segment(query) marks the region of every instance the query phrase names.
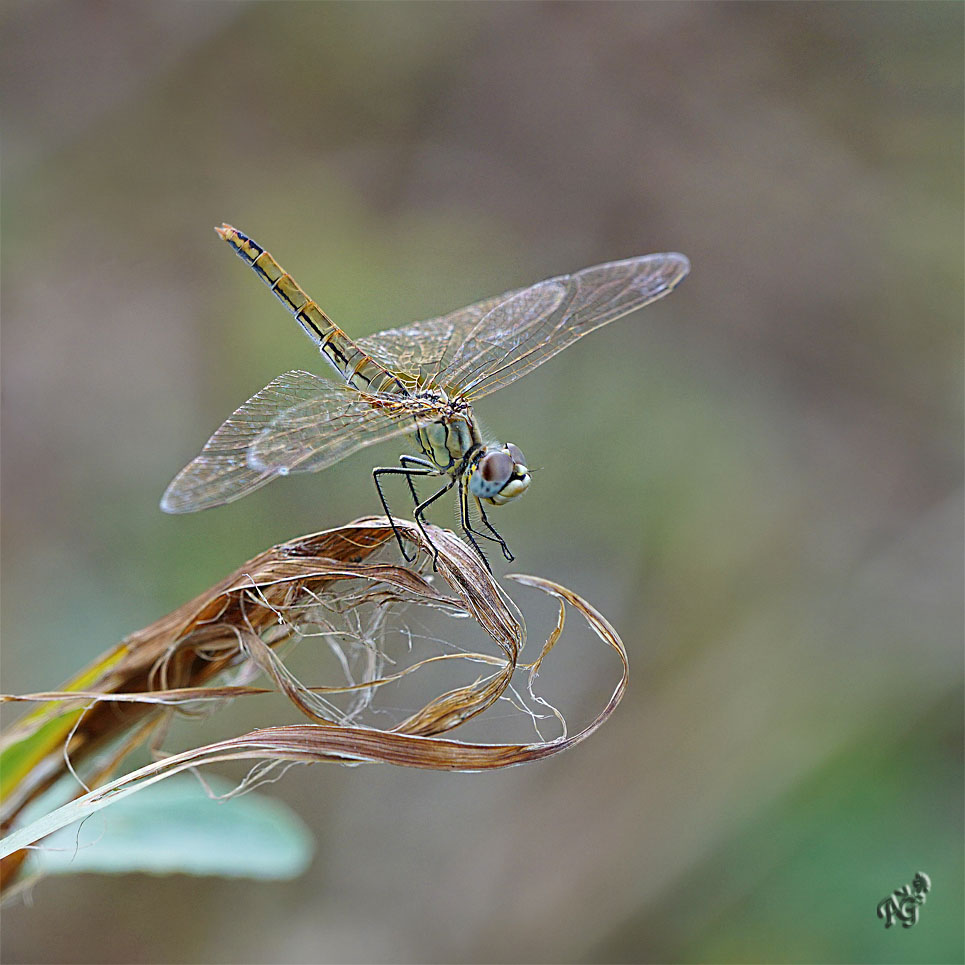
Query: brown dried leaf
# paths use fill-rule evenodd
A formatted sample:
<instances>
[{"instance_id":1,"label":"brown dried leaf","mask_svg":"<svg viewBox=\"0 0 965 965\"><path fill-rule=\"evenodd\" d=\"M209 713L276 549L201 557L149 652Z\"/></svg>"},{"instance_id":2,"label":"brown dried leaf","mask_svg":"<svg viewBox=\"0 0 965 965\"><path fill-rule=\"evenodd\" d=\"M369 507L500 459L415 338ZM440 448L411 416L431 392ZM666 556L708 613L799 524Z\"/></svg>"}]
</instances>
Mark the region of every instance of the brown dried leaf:
<instances>
[{"instance_id":1,"label":"brown dried leaf","mask_svg":"<svg viewBox=\"0 0 965 965\"><path fill-rule=\"evenodd\" d=\"M3 842L5 855L141 786L187 768L226 760L379 762L443 770L482 770L529 762L558 753L587 738L607 719L623 695L629 674L626 653L616 631L595 609L572 592L545 579L517 575L509 578L555 596L560 608L557 625L534 664L518 663L526 632L520 614L472 550L451 532L429 526L439 573L447 586L445 593L423 571L432 551L414 523L398 522L405 539L424 552L416 569L378 560L377 552L394 538L386 518L363 518L345 526L289 541L256 556L214 587L150 626L129 636L62 691L0 698L45 701L42 707L16 724L3 737L4 749L28 747L42 735L33 765L8 796L7 827L24 805L66 770L65 744L73 767L95 763L94 752L127 734L127 742L87 778L92 784L102 782L134 743L163 728L173 708L196 708L206 702L265 693L268 688L212 681L227 674L241 680L263 672L311 722L267 728L169 756L83 795ZM572 736L526 744L470 744L436 736L479 714L505 693L518 666L530 667L530 696L533 678L560 635L566 605L576 608L597 636L616 651L623 665L621 679L606 705L590 724ZM305 687L294 678L278 654L280 644L324 632L345 634L344 623L366 619L379 628L390 610L423 606L469 616L497 645L499 654L452 652L420 660L389 674L373 656L366 678L339 686ZM376 689L441 660L468 659L496 669L491 673L435 697L390 730L363 726L331 704L327 695L348 694L364 703ZM57 735L58 720L68 729Z\"/></svg>"}]
</instances>

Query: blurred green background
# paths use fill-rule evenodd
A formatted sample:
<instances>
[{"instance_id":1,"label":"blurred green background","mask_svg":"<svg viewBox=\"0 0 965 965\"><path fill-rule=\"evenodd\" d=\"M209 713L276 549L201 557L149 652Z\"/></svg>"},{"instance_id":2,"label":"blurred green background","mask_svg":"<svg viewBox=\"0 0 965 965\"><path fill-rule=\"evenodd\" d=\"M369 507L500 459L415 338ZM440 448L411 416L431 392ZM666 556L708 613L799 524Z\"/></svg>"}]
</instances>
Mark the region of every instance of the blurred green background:
<instances>
[{"instance_id":1,"label":"blurred green background","mask_svg":"<svg viewBox=\"0 0 965 965\"><path fill-rule=\"evenodd\" d=\"M52 878L3 918L5 962L962 962L962 600L963 8L959 3L581 4L19 2L0 13L3 93L3 690L49 689L127 633L149 623L272 543L378 511L368 469L397 458L394 443L359 454L321 475L284 479L232 506L186 518L164 517L157 504L165 485L234 406L289 367L328 371L290 319L210 229L227 220L263 243L340 324L356 335L438 314L491 294L605 260L676 248L692 258L693 274L671 298L597 333L478 407L483 423L541 467L528 496L497 517L522 570L564 582L596 604L621 631L631 656L631 689L611 722L580 748L540 765L486 775L431 774L377 766L296 768L272 789L313 826L319 854L304 878L284 885L143 876ZM613 685L614 663L599 646L554 692L577 723L594 713ZM884 930L874 907L921 869L933 886L916 928ZM239 732L264 721L232 711L201 733Z\"/></svg>"}]
</instances>

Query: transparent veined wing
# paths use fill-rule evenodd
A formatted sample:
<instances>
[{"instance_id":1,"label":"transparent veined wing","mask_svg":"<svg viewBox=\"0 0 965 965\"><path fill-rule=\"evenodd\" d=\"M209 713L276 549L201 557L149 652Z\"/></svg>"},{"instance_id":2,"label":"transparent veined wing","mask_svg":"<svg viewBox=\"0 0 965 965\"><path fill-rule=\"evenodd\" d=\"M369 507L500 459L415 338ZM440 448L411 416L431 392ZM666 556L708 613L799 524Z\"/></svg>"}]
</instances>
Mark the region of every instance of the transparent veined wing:
<instances>
[{"instance_id":1,"label":"transparent veined wing","mask_svg":"<svg viewBox=\"0 0 965 965\"><path fill-rule=\"evenodd\" d=\"M388 369L418 378L425 384L443 386L451 396L461 389L471 398L480 397L520 377L590 331L668 294L687 274L690 266L687 257L678 253L664 253L633 258L592 267L489 298L440 317L389 330L357 340L358 346ZM563 291L558 302L556 292Z\"/></svg>"},{"instance_id":2,"label":"transparent veined wing","mask_svg":"<svg viewBox=\"0 0 965 965\"><path fill-rule=\"evenodd\" d=\"M361 448L411 431L432 420L436 411L430 404L398 396L367 396L350 386L335 383L310 373L296 370L281 375L237 409L206 443L201 453L174 478L162 497L161 508L170 513L191 512L231 502L264 485L276 477L292 472L321 470Z\"/></svg>"},{"instance_id":3,"label":"transparent veined wing","mask_svg":"<svg viewBox=\"0 0 965 965\"><path fill-rule=\"evenodd\" d=\"M388 369L398 374L408 375L423 382L435 382L434 378L449 362L481 319L500 303L516 294L518 289L497 296L493 296L442 316L379 332L373 335L357 339L356 343L362 350Z\"/></svg>"},{"instance_id":4,"label":"transparent veined wing","mask_svg":"<svg viewBox=\"0 0 965 965\"><path fill-rule=\"evenodd\" d=\"M592 267L570 275L556 277L510 295L481 318L436 377L436 382L450 394L474 400L518 379L588 333L671 292L690 270L689 260L680 253L663 253L637 257Z\"/></svg>"},{"instance_id":5,"label":"transparent veined wing","mask_svg":"<svg viewBox=\"0 0 965 965\"><path fill-rule=\"evenodd\" d=\"M314 472L327 468L358 449L416 430L442 417L445 410L432 400L399 394L370 394L318 379L328 387L326 392L316 392L280 413L257 436L249 447L248 464L253 468L284 475L290 472ZM336 400L342 392L355 397L339 409Z\"/></svg>"}]
</instances>

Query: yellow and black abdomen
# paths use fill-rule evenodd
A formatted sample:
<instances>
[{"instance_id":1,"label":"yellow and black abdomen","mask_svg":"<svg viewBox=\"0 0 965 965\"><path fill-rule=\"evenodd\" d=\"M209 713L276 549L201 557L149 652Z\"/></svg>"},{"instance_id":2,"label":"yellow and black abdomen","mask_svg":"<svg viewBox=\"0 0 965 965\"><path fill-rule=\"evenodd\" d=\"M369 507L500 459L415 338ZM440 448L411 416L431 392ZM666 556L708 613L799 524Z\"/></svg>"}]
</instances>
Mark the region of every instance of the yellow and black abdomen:
<instances>
[{"instance_id":1,"label":"yellow and black abdomen","mask_svg":"<svg viewBox=\"0 0 965 965\"><path fill-rule=\"evenodd\" d=\"M243 233L224 223L216 231L255 272L289 311L326 359L347 382L363 392L406 392L405 388L394 375L361 350L318 306L268 252Z\"/></svg>"}]
</instances>

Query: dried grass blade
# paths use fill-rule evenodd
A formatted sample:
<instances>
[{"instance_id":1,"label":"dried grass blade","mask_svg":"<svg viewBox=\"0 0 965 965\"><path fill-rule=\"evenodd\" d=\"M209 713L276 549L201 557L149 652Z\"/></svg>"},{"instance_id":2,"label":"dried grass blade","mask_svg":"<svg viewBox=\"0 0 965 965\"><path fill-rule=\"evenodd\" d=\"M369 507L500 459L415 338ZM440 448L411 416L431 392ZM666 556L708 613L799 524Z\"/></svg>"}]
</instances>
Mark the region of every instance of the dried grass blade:
<instances>
[{"instance_id":1,"label":"dried grass blade","mask_svg":"<svg viewBox=\"0 0 965 965\"><path fill-rule=\"evenodd\" d=\"M628 675L627 653L616 631L597 610L572 591L539 577L515 575L511 579L554 596L561 606L557 624L530 670L530 683L562 632L564 605L575 607L598 637L617 652L623 665L621 678L605 707L590 724L572 736L526 744L467 743L435 736L482 712L507 691L526 635L522 617L473 552L451 532L430 528L440 572L451 592L443 593L416 571L398 565L367 561L370 554L393 538L387 519L369 517L344 527L290 541L257 556L206 593L125 640L100 678L81 675L85 688L30 695L60 709L86 700L74 743L86 754L102 740L118 734L98 721L116 721L118 704L128 704L136 710L123 726L139 725L149 732L152 713L159 714L170 704L266 692L263 688L243 686L202 686L206 680L246 658L267 672L296 705L316 722L262 729L164 758L82 795L38 821L7 836L0 852L6 856L134 791L185 769L227 760L316 763L322 761L375 762L443 770L485 770L530 762L558 753L585 739L602 725L616 707L625 691ZM337 600L340 586L355 587L348 606L359 601L420 603L469 614L499 646L501 657L477 653L447 654L417 662L413 668L341 687L303 687L284 670L273 647L299 630L288 618L308 601ZM439 695L390 731L326 721L307 695L376 687L435 661L455 658L477 660L498 668L493 673ZM405 537L428 552L422 533L412 524L400 523ZM47 720L36 713L25 719Z\"/></svg>"}]
</instances>

